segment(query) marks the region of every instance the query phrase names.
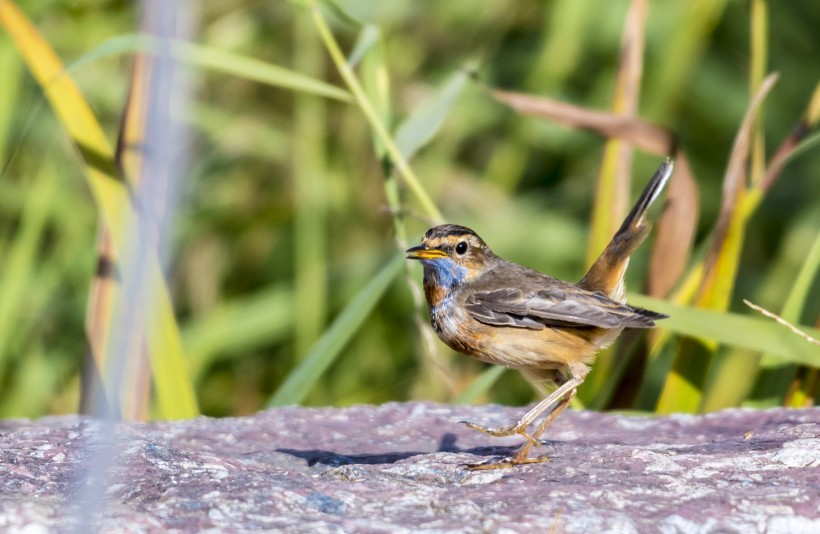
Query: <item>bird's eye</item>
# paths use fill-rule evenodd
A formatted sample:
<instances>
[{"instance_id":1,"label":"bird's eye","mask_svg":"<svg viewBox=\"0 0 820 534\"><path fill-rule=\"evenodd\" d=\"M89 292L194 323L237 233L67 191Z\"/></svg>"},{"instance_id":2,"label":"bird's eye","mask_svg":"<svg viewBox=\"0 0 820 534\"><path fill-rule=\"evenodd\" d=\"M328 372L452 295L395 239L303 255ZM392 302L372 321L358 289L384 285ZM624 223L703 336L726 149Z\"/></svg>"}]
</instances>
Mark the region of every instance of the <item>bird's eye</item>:
<instances>
[{"instance_id":1,"label":"bird's eye","mask_svg":"<svg viewBox=\"0 0 820 534\"><path fill-rule=\"evenodd\" d=\"M456 253L460 255L462 255L466 253L468 246L466 242L462 241L457 244L457 245L455 249Z\"/></svg>"}]
</instances>

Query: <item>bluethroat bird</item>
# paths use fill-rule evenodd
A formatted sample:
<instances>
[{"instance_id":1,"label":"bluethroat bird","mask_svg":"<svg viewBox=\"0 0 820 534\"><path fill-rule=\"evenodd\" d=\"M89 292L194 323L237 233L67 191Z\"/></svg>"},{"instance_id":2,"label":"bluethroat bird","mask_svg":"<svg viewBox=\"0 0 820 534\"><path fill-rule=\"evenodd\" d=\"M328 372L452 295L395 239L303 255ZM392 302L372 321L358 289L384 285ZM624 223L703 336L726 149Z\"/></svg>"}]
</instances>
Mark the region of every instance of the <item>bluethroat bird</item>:
<instances>
[{"instance_id":1,"label":"bluethroat bird","mask_svg":"<svg viewBox=\"0 0 820 534\"><path fill-rule=\"evenodd\" d=\"M522 435L526 440L512 457L496 463L470 465L474 469L490 469L544 461L547 457L530 457L529 452L547 428L569 404L587 375L597 352L610 345L625 328L649 328L666 315L626 305L624 277L630 256L645 239L652 227L645 213L663 189L673 169L672 161L668 158L658 169L611 241L583 278L577 284L563 281L498 257L474 231L464 226L445 224L432 228L425 233L422 244L406 251L408 259L420 260L423 266L423 285L432 325L439 338L454 350L486 362L519 370L534 383L554 384L557 388L512 426L491 429L463 420L468 427L495 436ZM531 433L527 429L545 412L547 417Z\"/></svg>"}]
</instances>

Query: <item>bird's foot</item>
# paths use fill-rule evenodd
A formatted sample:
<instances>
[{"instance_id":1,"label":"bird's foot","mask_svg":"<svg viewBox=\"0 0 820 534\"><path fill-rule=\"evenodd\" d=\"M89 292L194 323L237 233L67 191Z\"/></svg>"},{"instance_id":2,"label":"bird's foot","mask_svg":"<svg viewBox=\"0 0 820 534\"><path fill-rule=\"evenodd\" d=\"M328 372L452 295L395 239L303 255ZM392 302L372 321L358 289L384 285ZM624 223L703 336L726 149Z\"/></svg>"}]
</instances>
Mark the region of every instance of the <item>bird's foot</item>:
<instances>
[{"instance_id":1,"label":"bird's foot","mask_svg":"<svg viewBox=\"0 0 820 534\"><path fill-rule=\"evenodd\" d=\"M485 427L469 421L461 421L459 422L470 428L497 437L502 437L511 436L517 434L523 434L528 440L532 441L531 437L527 435L525 431L526 425L519 422L515 425L509 427L495 428Z\"/></svg>"},{"instance_id":2,"label":"bird's foot","mask_svg":"<svg viewBox=\"0 0 820 534\"><path fill-rule=\"evenodd\" d=\"M506 458L499 460L492 460L488 462L484 462L475 464L467 464L466 468L471 471L482 470L507 469L522 465L545 462L549 460L548 456L532 457L520 457L517 455L510 458Z\"/></svg>"}]
</instances>

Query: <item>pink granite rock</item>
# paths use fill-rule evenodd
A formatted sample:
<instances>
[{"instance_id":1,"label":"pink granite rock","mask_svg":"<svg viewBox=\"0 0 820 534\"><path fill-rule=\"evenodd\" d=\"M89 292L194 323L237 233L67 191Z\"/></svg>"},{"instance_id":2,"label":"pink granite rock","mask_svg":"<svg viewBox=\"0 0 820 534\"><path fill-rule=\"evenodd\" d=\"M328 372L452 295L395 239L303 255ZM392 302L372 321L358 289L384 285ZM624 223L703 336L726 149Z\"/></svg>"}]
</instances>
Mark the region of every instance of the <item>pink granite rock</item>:
<instances>
[{"instance_id":1,"label":"pink granite rock","mask_svg":"<svg viewBox=\"0 0 820 534\"><path fill-rule=\"evenodd\" d=\"M397 403L380 406L310 409L296 407L270 410L251 417L144 424L105 425L76 417L53 417L35 421L0 421L0 530L23 532L61 531L96 526L105 531L132 532L196 531L377 532L689 532L820 532L820 410L728 410L703 416L640 417L569 411L556 421L541 452L550 454L549 462L505 470L468 471L463 466L509 452L521 438L491 438L456 423L463 419L494 424L510 423L522 409L493 406L454 406L423 403Z\"/></svg>"}]
</instances>

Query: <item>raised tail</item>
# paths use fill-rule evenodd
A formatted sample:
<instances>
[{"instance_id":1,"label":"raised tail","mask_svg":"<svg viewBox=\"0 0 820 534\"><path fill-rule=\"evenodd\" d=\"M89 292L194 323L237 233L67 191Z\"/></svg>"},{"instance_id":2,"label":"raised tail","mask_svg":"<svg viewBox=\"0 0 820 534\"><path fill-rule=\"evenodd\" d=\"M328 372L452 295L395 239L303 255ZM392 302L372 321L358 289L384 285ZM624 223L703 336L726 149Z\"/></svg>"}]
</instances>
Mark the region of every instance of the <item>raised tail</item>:
<instances>
[{"instance_id":1,"label":"raised tail","mask_svg":"<svg viewBox=\"0 0 820 534\"><path fill-rule=\"evenodd\" d=\"M651 224L645 217L647 210L660 194L665 186L673 170L673 161L668 157L659 167L613 238L582 280L577 284L582 288L592 291L600 291L615 300L624 302L624 275L631 255L644 240L651 229Z\"/></svg>"}]
</instances>

